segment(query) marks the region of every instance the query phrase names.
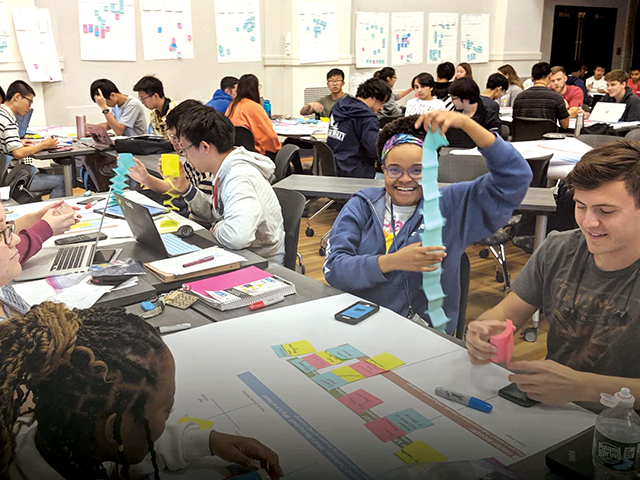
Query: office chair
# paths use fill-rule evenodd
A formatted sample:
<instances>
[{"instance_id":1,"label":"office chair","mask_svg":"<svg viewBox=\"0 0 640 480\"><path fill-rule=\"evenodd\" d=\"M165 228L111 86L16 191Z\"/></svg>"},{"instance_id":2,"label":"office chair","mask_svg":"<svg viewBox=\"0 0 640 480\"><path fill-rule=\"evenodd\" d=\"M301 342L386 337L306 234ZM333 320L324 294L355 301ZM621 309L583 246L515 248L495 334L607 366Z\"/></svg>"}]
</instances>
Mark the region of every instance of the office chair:
<instances>
[{"instance_id":1,"label":"office chair","mask_svg":"<svg viewBox=\"0 0 640 480\"><path fill-rule=\"evenodd\" d=\"M315 175L336 177L338 175L332 150L326 143L314 140L313 145L314 152L312 168L312 174ZM314 236L315 232L311 227L311 222L319 215L333 205L335 201L330 199L323 207L307 219L307 226L305 232L306 236L310 237ZM326 239L323 236L323 241Z\"/></svg>"},{"instance_id":2,"label":"office chair","mask_svg":"<svg viewBox=\"0 0 640 480\"><path fill-rule=\"evenodd\" d=\"M4 162L0 167L0 186L10 186L10 197L19 204L32 203L42 201L42 195L51 191L42 191L34 192L30 190L30 186L33 179L37 172L37 168L32 165L19 164L9 170L12 157L3 154Z\"/></svg>"},{"instance_id":3,"label":"office chair","mask_svg":"<svg viewBox=\"0 0 640 480\"><path fill-rule=\"evenodd\" d=\"M239 126L235 126L235 138L234 145L244 147L247 151L255 152L255 142L254 137L251 131L244 127Z\"/></svg>"},{"instance_id":4,"label":"office chair","mask_svg":"<svg viewBox=\"0 0 640 480\"><path fill-rule=\"evenodd\" d=\"M274 173L275 179L273 183L276 183L291 174L292 166L295 171L296 164L300 164L300 156L299 152L300 150L298 146L291 144L286 144L276 153L275 162L276 167Z\"/></svg>"},{"instance_id":5,"label":"office chair","mask_svg":"<svg viewBox=\"0 0 640 480\"><path fill-rule=\"evenodd\" d=\"M636 128L634 129L629 131L624 137L628 140L633 140L640 141L640 128Z\"/></svg>"},{"instance_id":6,"label":"office chair","mask_svg":"<svg viewBox=\"0 0 640 480\"><path fill-rule=\"evenodd\" d=\"M460 129L455 127L447 129L446 137L449 143L449 147L456 148L475 148L476 146L475 142L469 137L467 133Z\"/></svg>"},{"instance_id":7,"label":"office chair","mask_svg":"<svg viewBox=\"0 0 640 480\"><path fill-rule=\"evenodd\" d=\"M461 340L463 339L466 323L466 313L470 282L470 261L466 252L463 252L460 261L460 299L459 310L456 329L455 333L455 337Z\"/></svg>"},{"instance_id":8,"label":"office chair","mask_svg":"<svg viewBox=\"0 0 640 480\"><path fill-rule=\"evenodd\" d=\"M553 120L534 118L514 117L511 127L512 141L531 141L544 139L544 134L558 131L557 125Z\"/></svg>"},{"instance_id":9,"label":"office chair","mask_svg":"<svg viewBox=\"0 0 640 480\"><path fill-rule=\"evenodd\" d=\"M296 191L275 187L273 189L281 206L284 224L285 236L285 249L284 266L296 272L297 261L300 268L300 272L304 275L305 271L302 257L297 251L299 236L299 231L300 223L306 200L303 194Z\"/></svg>"},{"instance_id":10,"label":"office chair","mask_svg":"<svg viewBox=\"0 0 640 480\"><path fill-rule=\"evenodd\" d=\"M596 147L601 145L618 141L623 138L610 135L584 134L581 134L575 137L578 140L592 147Z\"/></svg>"}]
</instances>

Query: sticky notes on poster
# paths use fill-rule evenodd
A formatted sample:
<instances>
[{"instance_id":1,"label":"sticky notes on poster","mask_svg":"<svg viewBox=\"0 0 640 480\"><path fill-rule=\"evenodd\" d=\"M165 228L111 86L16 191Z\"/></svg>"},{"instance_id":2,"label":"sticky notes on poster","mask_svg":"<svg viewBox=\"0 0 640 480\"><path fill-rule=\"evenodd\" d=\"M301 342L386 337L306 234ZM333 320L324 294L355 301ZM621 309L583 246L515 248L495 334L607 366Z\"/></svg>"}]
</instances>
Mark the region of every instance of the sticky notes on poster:
<instances>
[{"instance_id":1,"label":"sticky notes on poster","mask_svg":"<svg viewBox=\"0 0 640 480\"><path fill-rule=\"evenodd\" d=\"M356 381L360 380L366 377L349 366L343 366L345 367L340 367L332 370L331 372L334 374L350 383Z\"/></svg>"},{"instance_id":2,"label":"sticky notes on poster","mask_svg":"<svg viewBox=\"0 0 640 480\"><path fill-rule=\"evenodd\" d=\"M319 357L331 365L336 365L342 363L343 360L339 358L331 353L327 351L322 351L317 354Z\"/></svg>"},{"instance_id":3,"label":"sticky notes on poster","mask_svg":"<svg viewBox=\"0 0 640 480\"><path fill-rule=\"evenodd\" d=\"M214 422L212 421L204 420L192 417L184 416L183 417L179 419L177 423L179 424L191 422L198 424L201 430L207 430L212 428L214 424Z\"/></svg>"},{"instance_id":4,"label":"sticky notes on poster","mask_svg":"<svg viewBox=\"0 0 640 480\"><path fill-rule=\"evenodd\" d=\"M365 377L369 377L380 374L385 372L385 370L378 367L367 361L361 361L350 365L351 368L361 374Z\"/></svg>"},{"instance_id":5,"label":"sticky notes on poster","mask_svg":"<svg viewBox=\"0 0 640 480\"><path fill-rule=\"evenodd\" d=\"M362 389L358 389L352 393L339 398L338 401L339 401L356 413L360 414L374 407L383 403L383 401Z\"/></svg>"},{"instance_id":6,"label":"sticky notes on poster","mask_svg":"<svg viewBox=\"0 0 640 480\"><path fill-rule=\"evenodd\" d=\"M385 352L367 360L367 362L383 370L388 371L403 365L406 363L401 360L388 353Z\"/></svg>"},{"instance_id":7,"label":"sticky notes on poster","mask_svg":"<svg viewBox=\"0 0 640 480\"><path fill-rule=\"evenodd\" d=\"M417 430L431 426L433 423L425 417L412 408L406 409L387 416L386 418L407 433L410 433Z\"/></svg>"},{"instance_id":8,"label":"sticky notes on poster","mask_svg":"<svg viewBox=\"0 0 640 480\"><path fill-rule=\"evenodd\" d=\"M302 340L296 342L288 343L277 345L271 347L278 356L280 358L290 357L302 355L316 352L315 348L306 340Z\"/></svg>"},{"instance_id":9,"label":"sticky notes on poster","mask_svg":"<svg viewBox=\"0 0 640 480\"><path fill-rule=\"evenodd\" d=\"M386 418L383 417L367 423L364 426L383 442L385 443L405 435L405 432L398 427Z\"/></svg>"},{"instance_id":10,"label":"sticky notes on poster","mask_svg":"<svg viewBox=\"0 0 640 480\"><path fill-rule=\"evenodd\" d=\"M322 374L312 377L312 380L325 389L325 390L330 391L348 384L348 382L342 378L336 375L331 372L326 373Z\"/></svg>"},{"instance_id":11,"label":"sticky notes on poster","mask_svg":"<svg viewBox=\"0 0 640 480\"><path fill-rule=\"evenodd\" d=\"M364 354L360 351L354 347L348 344L347 344L327 349L326 351L337 357L342 360L348 360L364 356Z\"/></svg>"},{"instance_id":12,"label":"sticky notes on poster","mask_svg":"<svg viewBox=\"0 0 640 480\"><path fill-rule=\"evenodd\" d=\"M413 463L437 463L446 461L447 457L422 441L416 441L396 452L395 455L408 464Z\"/></svg>"},{"instance_id":13,"label":"sticky notes on poster","mask_svg":"<svg viewBox=\"0 0 640 480\"><path fill-rule=\"evenodd\" d=\"M310 373L316 371L316 368L303 359L301 358L294 358L288 361L304 373Z\"/></svg>"},{"instance_id":14,"label":"sticky notes on poster","mask_svg":"<svg viewBox=\"0 0 640 480\"><path fill-rule=\"evenodd\" d=\"M330 363L323 359L317 354L312 354L302 358L306 361L306 362L314 367L319 370L325 368L329 367L332 365Z\"/></svg>"}]
</instances>

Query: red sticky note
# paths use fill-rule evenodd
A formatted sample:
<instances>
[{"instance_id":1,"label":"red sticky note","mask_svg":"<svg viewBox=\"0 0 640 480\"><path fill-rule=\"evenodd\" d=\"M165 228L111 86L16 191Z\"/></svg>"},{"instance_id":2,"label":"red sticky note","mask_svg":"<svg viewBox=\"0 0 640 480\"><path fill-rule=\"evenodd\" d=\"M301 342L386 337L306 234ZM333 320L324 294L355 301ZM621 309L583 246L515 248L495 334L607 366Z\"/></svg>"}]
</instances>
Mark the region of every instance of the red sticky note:
<instances>
[{"instance_id":1,"label":"red sticky note","mask_svg":"<svg viewBox=\"0 0 640 480\"><path fill-rule=\"evenodd\" d=\"M187 38L188 41L191 41L192 39L192 35L188 35Z\"/></svg>"},{"instance_id":2,"label":"red sticky note","mask_svg":"<svg viewBox=\"0 0 640 480\"><path fill-rule=\"evenodd\" d=\"M348 365L359 373L366 377L370 377L384 372L385 371L368 362L364 361L360 361L360 362Z\"/></svg>"},{"instance_id":3,"label":"red sticky note","mask_svg":"<svg viewBox=\"0 0 640 480\"><path fill-rule=\"evenodd\" d=\"M405 435L406 433L386 418L385 417L366 423L363 425L382 441L386 443L389 441Z\"/></svg>"},{"instance_id":4,"label":"red sticky note","mask_svg":"<svg viewBox=\"0 0 640 480\"><path fill-rule=\"evenodd\" d=\"M303 357L303 359L317 369L321 369L326 368L331 366L331 364L320 357L316 354L312 354L305 357Z\"/></svg>"},{"instance_id":5,"label":"red sticky note","mask_svg":"<svg viewBox=\"0 0 640 480\"><path fill-rule=\"evenodd\" d=\"M182 24L180 23L178 23L177 26L178 29L182 29Z\"/></svg>"},{"instance_id":6,"label":"red sticky note","mask_svg":"<svg viewBox=\"0 0 640 480\"><path fill-rule=\"evenodd\" d=\"M110 32L110 26L106 26L106 32Z\"/></svg>"},{"instance_id":7,"label":"red sticky note","mask_svg":"<svg viewBox=\"0 0 640 480\"><path fill-rule=\"evenodd\" d=\"M362 413L384 402L361 388L352 393L339 398L338 400L356 413Z\"/></svg>"},{"instance_id":8,"label":"red sticky note","mask_svg":"<svg viewBox=\"0 0 640 480\"><path fill-rule=\"evenodd\" d=\"M88 26L87 24L83 24L83 33L88 33Z\"/></svg>"},{"instance_id":9,"label":"red sticky note","mask_svg":"<svg viewBox=\"0 0 640 480\"><path fill-rule=\"evenodd\" d=\"M120 15L121 14L117 13L115 15L115 20L119 20L120 19Z\"/></svg>"},{"instance_id":10,"label":"red sticky note","mask_svg":"<svg viewBox=\"0 0 640 480\"><path fill-rule=\"evenodd\" d=\"M38 64L34 64L34 69L39 69L39 68Z\"/></svg>"}]
</instances>

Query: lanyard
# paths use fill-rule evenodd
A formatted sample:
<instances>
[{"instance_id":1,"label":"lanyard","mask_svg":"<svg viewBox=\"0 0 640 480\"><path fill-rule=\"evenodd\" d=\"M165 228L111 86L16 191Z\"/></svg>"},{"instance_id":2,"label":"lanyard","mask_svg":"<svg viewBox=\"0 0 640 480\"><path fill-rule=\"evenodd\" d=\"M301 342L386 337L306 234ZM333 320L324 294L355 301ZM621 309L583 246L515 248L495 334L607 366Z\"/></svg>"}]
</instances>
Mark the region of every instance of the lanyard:
<instances>
[{"instance_id":1,"label":"lanyard","mask_svg":"<svg viewBox=\"0 0 640 480\"><path fill-rule=\"evenodd\" d=\"M406 297L407 297L408 311L407 317L410 319L414 316L414 311L413 311L411 298L408 279L406 271L402 271L403 285ZM396 226L394 214L392 201L390 202L391 225L393 237L393 243L395 246L395 251L397 252L399 247L396 242Z\"/></svg>"}]
</instances>

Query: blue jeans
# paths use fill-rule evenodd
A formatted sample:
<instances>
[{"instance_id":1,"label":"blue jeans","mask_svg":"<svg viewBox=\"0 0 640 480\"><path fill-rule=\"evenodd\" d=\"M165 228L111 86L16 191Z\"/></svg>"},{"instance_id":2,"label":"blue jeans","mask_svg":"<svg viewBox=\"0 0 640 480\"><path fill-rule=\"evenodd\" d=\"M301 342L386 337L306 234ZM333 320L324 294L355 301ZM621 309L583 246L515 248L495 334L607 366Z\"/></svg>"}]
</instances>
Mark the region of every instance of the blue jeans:
<instances>
[{"instance_id":1,"label":"blue jeans","mask_svg":"<svg viewBox=\"0 0 640 480\"><path fill-rule=\"evenodd\" d=\"M65 195L64 177L62 175L37 173L33 178L29 188L30 191L35 192L47 191L51 190L50 198L55 198L64 197Z\"/></svg>"}]
</instances>

